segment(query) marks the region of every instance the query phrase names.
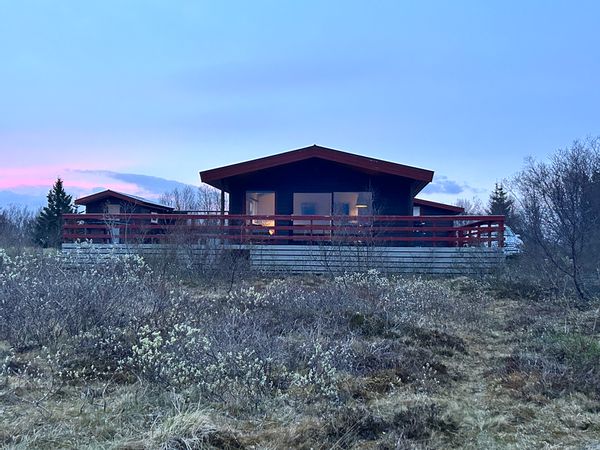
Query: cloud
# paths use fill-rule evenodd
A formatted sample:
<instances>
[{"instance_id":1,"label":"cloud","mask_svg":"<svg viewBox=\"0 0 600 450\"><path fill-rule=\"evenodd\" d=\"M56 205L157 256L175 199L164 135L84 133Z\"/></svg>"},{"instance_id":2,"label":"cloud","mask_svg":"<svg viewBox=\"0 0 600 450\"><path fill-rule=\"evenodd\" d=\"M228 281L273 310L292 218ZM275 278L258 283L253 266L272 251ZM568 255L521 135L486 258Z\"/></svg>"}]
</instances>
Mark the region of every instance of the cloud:
<instances>
[{"instance_id":1,"label":"cloud","mask_svg":"<svg viewBox=\"0 0 600 450\"><path fill-rule=\"evenodd\" d=\"M157 200L163 193L188 186L184 183L155 176L130 173L124 173L105 170L73 169L63 169L59 171L64 182L65 189L74 199L107 189L110 189L147 198L151 200ZM13 178L4 178L0 184L0 206L11 204L25 205L36 209L46 204L46 195L56 179L56 175L44 173L33 168L24 168L23 170L13 173Z\"/></svg>"},{"instance_id":2,"label":"cloud","mask_svg":"<svg viewBox=\"0 0 600 450\"><path fill-rule=\"evenodd\" d=\"M465 183L460 183L456 181L450 179L443 175L435 176L433 182L423 189L423 193L430 194L447 194L456 195L461 194L466 192L475 193L480 192L480 189L475 188Z\"/></svg>"},{"instance_id":3,"label":"cloud","mask_svg":"<svg viewBox=\"0 0 600 450\"><path fill-rule=\"evenodd\" d=\"M130 173L124 173L105 170L85 170L78 169L70 171L88 178L91 180L96 180L100 178L105 180L103 189L110 188L117 190L122 190L128 193L145 196L151 198L157 198L162 194L177 188L182 188L188 185L184 183L155 176ZM101 190L98 186L94 191Z\"/></svg>"}]
</instances>

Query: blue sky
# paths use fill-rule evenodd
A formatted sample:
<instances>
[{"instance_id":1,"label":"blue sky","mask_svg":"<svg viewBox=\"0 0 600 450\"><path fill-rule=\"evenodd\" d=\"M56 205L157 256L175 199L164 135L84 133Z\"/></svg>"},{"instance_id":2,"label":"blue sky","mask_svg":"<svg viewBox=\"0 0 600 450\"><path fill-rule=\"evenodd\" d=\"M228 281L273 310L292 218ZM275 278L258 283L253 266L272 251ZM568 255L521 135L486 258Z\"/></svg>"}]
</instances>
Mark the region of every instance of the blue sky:
<instances>
[{"instance_id":1,"label":"blue sky","mask_svg":"<svg viewBox=\"0 0 600 450\"><path fill-rule=\"evenodd\" d=\"M443 202L478 195L485 199L494 182L514 175L528 156L543 158L576 139L600 134L600 3L556 1L431 1L427 2L283 1L58 1L0 0L0 191L24 195L43 194L59 174L76 195L105 186L149 196L156 194L147 178L134 179L136 174L195 184L201 170L314 144L436 170L436 184L423 196ZM127 183L117 174L128 174Z\"/></svg>"}]
</instances>

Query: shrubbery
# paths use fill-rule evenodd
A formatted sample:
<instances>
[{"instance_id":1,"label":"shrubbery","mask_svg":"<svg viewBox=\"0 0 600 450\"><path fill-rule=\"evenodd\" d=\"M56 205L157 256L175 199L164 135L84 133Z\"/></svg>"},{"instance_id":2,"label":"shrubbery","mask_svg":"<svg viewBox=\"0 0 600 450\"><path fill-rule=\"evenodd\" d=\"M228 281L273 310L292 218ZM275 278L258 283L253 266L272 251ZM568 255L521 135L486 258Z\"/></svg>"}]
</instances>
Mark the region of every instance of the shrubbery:
<instances>
[{"instance_id":1,"label":"shrubbery","mask_svg":"<svg viewBox=\"0 0 600 450\"><path fill-rule=\"evenodd\" d=\"M96 264L76 264L68 257L51 254L25 254L13 257L0 252L0 399L7 404L26 403L50 416L44 405L51 399L60 403L67 392L81 400L79 420L85 420L84 409L99 411L97 421L106 420L107 408L122 421L110 427L121 434L125 413L132 416L130 434L150 425L154 430L145 443L158 448L242 447L240 435L223 424L224 417L248 423L276 421L284 432L275 439L283 446L349 446L358 441L376 440L381 448L410 448L434 440L450 445L465 427L456 411L451 416L444 398L453 390L464 395L457 383L472 376L471 383L499 383L520 399L539 402L560 396L564 392L582 392L594 398L599 390L600 351L593 322L577 324L564 316L569 304L556 301L557 291L532 288L533 295L517 301L506 317L494 310L515 292L508 276L499 283L461 277L450 280L413 277L389 277L373 271L329 277L246 278L228 286L180 283L171 273L153 269L140 258L107 258ZM505 345L501 358L486 358L490 343ZM512 348L492 335L506 331L517 344ZM219 426L204 411L219 411ZM473 341L488 340L488 346L473 348ZM469 362L478 358L490 366L483 368ZM34 441L39 446L56 444L51 441ZM393 408L384 412L386 402L395 402ZM501 293L499 301L490 294Z\"/></svg>"},{"instance_id":2,"label":"shrubbery","mask_svg":"<svg viewBox=\"0 0 600 450\"><path fill-rule=\"evenodd\" d=\"M341 276L309 288L293 279L271 280L263 287L242 283L229 293L210 293L192 296L173 280L158 276L138 257L106 259L102 264L76 268L66 256L23 255L11 258L2 252L0 272L0 338L17 350L40 349L55 375L65 380L98 379L143 380L170 388L191 389L207 401L219 401L237 408L245 405L255 409L273 400L325 398L335 401L345 394L340 389L345 376L363 375L380 370L397 370L405 382L421 380L436 371L443 379L445 369L428 350L416 351L401 339L441 339L449 318L464 310L463 299L442 283L418 278L397 280L384 277L375 271ZM422 327L439 328L437 334L425 334Z\"/></svg>"},{"instance_id":3,"label":"shrubbery","mask_svg":"<svg viewBox=\"0 0 600 450\"><path fill-rule=\"evenodd\" d=\"M62 338L67 338L90 332L100 332L110 327L128 327L133 329L146 323L160 320L164 322L166 316L181 300L177 292L167 287L165 280L155 278L152 272L140 257L132 257L106 260L101 264L76 269L68 257L57 254L26 253L11 257L0 250L0 339L5 340L18 349L54 344Z\"/></svg>"}]
</instances>

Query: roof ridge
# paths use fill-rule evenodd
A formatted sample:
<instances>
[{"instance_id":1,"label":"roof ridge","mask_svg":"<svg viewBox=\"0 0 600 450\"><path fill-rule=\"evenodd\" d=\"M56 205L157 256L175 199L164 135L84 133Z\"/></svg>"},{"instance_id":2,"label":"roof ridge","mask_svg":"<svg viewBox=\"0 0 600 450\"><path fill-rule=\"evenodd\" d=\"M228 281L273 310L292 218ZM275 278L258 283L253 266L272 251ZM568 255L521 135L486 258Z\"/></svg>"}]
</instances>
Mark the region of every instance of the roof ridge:
<instances>
[{"instance_id":1,"label":"roof ridge","mask_svg":"<svg viewBox=\"0 0 600 450\"><path fill-rule=\"evenodd\" d=\"M223 179L300 161L315 157L363 169L411 179L418 181L421 189L432 180L434 171L357 154L313 144L313 145L276 154L206 170L200 172L201 181L221 189Z\"/></svg>"}]
</instances>

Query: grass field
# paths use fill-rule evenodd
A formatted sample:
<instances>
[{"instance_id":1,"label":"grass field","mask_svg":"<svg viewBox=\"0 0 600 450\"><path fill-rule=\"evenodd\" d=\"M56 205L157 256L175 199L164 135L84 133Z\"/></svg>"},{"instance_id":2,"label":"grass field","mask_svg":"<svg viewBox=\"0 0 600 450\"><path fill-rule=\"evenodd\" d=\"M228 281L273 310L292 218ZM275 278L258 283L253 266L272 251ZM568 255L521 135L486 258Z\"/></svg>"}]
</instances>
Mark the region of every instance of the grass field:
<instances>
[{"instance_id":1,"label":"grass field","mask_svg":"<svg viewBox=\"0 0 600 450\"><path fill-rule=\"evenodd\" d=\"M0 444L9 448L117 448L121 449L272 448L317 448L394 449L425 448L595 448L600 445L600 341L594 308L576 309L565 299L540 289L529 290L488 279L387 278L376 272L328 277L247 278L232 285L182 282L159 276L138 259L83 271L69 270L51 257L10 258L4 254L0 268Z\"/></svg>"}]
</instances>

